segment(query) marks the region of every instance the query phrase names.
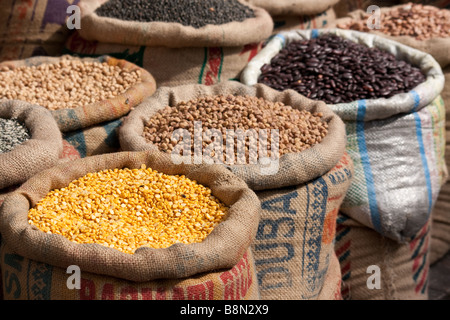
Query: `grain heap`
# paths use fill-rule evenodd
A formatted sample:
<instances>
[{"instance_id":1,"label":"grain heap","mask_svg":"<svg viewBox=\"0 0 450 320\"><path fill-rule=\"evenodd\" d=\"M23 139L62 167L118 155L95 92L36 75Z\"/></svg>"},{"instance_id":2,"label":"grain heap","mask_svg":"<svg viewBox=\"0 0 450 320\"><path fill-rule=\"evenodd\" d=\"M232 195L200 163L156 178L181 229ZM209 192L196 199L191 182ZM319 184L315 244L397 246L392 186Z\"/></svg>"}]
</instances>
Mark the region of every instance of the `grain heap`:
<instances>
[{"instance_id":1,"label":"grain heap","mask_svg":"<svg viewBox=\"0 0 450 320\"><path fill-rule=\"evenodd\" d=\"M277 90L293 89L311 99L320 100L330 104L342 103L362 99L388 98L400 93L407 92L426 80L420 69L404 61L397 60L394 55L378 48L370 48L347 39L331 34L324 34L314 39L291 42L274 57L270 63L262 66L258 82L265 84Z\"/></svg>"},{"instance_id":2,"label":"grain heap","mask_svg":"<svg viewBox=\"0 0 450 320\"><path fill-rule=\"evenodd\" d=\"M0 98L21 100L40 105L50 110L68 109L86 105L118 96L137 83L141 82L141 72L137 70L128 71L117 66L113 66L104 62L86 61L67 57L56 63L45 63L35 66L23 66L12 69L5 67L0 70Z\"/></svg>"},{"instance_id":3,"label":"grain heap","mask_svg":"<svg viewBox=\"0 0 450 320\"><path fill-rule=\"evenodd\" d=\"M217 224L226 218L228 208L211 194L211 190L184 176L162 174L143 165L138 169L118 169L89 173L83 177L70 183L67 187L50 191L46 197L29 210L29 223L36 226L44 232L60 234L72 241L79 243L96 243L128 253L133 253L138 248L144 246L155 248L164 248L176 243L191 243L203 241Z\"/></svg>"},{"instance_id":4,"label":"grain heap","mask_svg":"<svg viewBox=\"0 0 450 320\"><path fill-rule=\"evenodd\" d=\"M13 150L17 146L23 143L31 138L31 134L25 125L15 119L6 119L0 118L0 153L4 153Z\"/></svg>"},{"instance_id":5,"label":"grain heap","mask_svg":"<svg viewBox=\"0 0 450 320\"><path fill-rule=\"evenodd\" d=\"M255 17L253 10L236 0L162 0L158 1L138 0L110 0L99 7L95 12L100 16L113 18L130 21L147 22L170 22L179 23L186 26L191 26L195 28L200 28L208 24L219 25L234 21L242 21L246 19Z\"/></svg>"},{"instance_id":6,"label":"grain heap","mask_svg":"<svg viewBox=\"0 0 450 320\"><path fill-rule=\"evenodd\" d=\"M410 3L404 6L394 8L381 13L380 22L381 20L380 29L372 30L367 26L367 22L370 17L370 14L364 14L361 20L357 19L353 19L347 22L337 24L337 28L348 29L366 32L374 31L378 31L391 36L408 36L413 37L417 40L425 40L437 37L445 38L450 36L450 10L446 9L440 9L434 6Z\"/></svg>"},{"instance_id":7,"label":"grain heap","mask_svg":"<svg viewBox=\"0 0 450 320\"><path fill-rule=\"evenodd\" d=\"M249 96L237 96L229 95L206 96L188 101L184 101L173 107L167 107L159 111L145 123L143 136L150 142L157 145L161 151L171 152L179 141L172 139L172 133L178 129L185 129L190 132L192 154L194 154L196 133L195 128L195 122L200 121L202 125L202 130L214 129L219 130L223 138L223 154L227 153L226 139L228 130L247 130L256 129L252 132L256 134L258 129L268 130L273 129L279 129L279 154L300 152L320 142L327 133L328 124L321 120L322 113L312 113L308 111L295 109L280 102L272 102L261 98ZM246 159L249 155L250 139L245 142ZM205 138L202 142L202 149L208 146L209 142ZM234 146L233 154L237 154L238 142ZM267 133L267 141L271 140L271 134ZM215 157L215 153L209 156Z\"/></svg>"}]
</instances>

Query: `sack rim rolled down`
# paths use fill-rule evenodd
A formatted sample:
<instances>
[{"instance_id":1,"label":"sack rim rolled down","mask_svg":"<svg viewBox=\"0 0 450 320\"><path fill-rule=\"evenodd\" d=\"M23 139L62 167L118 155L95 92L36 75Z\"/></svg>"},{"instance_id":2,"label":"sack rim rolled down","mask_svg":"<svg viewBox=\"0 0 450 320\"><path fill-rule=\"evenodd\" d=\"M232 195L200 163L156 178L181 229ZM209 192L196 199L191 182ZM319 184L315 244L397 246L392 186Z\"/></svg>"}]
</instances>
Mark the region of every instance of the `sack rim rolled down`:
<instances>
[{"instance_id":1,"label":"sack rim rolled down","mask_svg":"<svg viewBox=\"0 0 450 320\"><path fill-rule=\"evenodd\" d=\"M105 122L115 120L127 114L133 108L141 102L147 97L152 95L156 90L157 85L153 76L146 70L133 63L123 59L118 59L105 54L97 57L81 57L74 55L65 54L57 57L37 56L24 59L6 61L0 62L0 67L15 68L24 66L29 67L49 63L56 63L67 58L83 61L106 63L111 66L117 66L129 70L139 70L141 73L141 82L137 83L130 87L123 93L112 98L99 101L74 108L54 110L49 110L55 119L60 130L64 133L86 128ZM85 115L98 115L102 115L98 120L95 116L89 117ZM125 109L123 105L127 106ZM111 110L115 111L113 114Z\"/></svg>"},{"instance_id":2,"label":"sack rim rolled down","mask_svg":"<svg viewBox=\"0 0 450 320\"><path fill-rule=\"evenodd\" d=\"M450 65L450 37L434 37L427 39L422 40L418 40L413 36L404 35L398 36L394 36L375 30L368 31L368 33L380 36L385 38L391 40L404 44L417 49L418 51L420 46L427 47L432 47L439 43L444 41L448 43L447 48L448 54L440 55L439 58L435 57L436 61L440 64L441 68L445 68L446 66ZM348 13L344 16L330 22L326 27L333 28L339 28L338 26L339 24L349 22L354 19L360 19L367 14L364 10L360 9L356 9ZM381 7L380 9L381 15L392 10L400 8L407 6L406 2L405 4L401 4L390 7Z\"/></svg>"},{"instance_id":3,"label":"sack rim rolled down","mask_svg":"<svg viewBox=\"0 0 450 320\"><path fill-rule=\"evenodd\" d=\"M260 202L256 195L245 183L222 166L212 165L168 165L168 157L160 152L119 152L88 157L57 165L34 176L5 199L0 209L0 232L3 240L18 254L37 261L64 268L70 265L78 265L81 270L133 281L149 281L159 279L182 278L209 271L233 267L240 260L256 236L260 214ZM229 217L218 225L202 243L184 244L178 243L167 248L157 249L142 246L132 255L98 244L82 244L73 242L59 234L48 234L29 224L27 218L29 209L48 193L52 189L66 186L75 178L91 172L110 168L139 167L143 162L152 168L168 174L183 174L199 183L209 187L214 195L230 207ZM180 257L184 257L183 263L179 262ZM211 177L218 178L211 182Z\"/></svg>"},{"instance_id":4,"label":"sack rim rolled down","mask_svg":"<svg viewBox=\"0 0 450 320\"><path fill-rule=\"evenodd\" d=\"M278 0L276 1L272 0L268 1L254 0L244 0L255 6L263 8L273 16L284 15L316 15L321 13L331 8L340 1L338 0L319 1L315 0ZM272 4L279 2L284 2L286 7L282 8ZM304 2L308 2L309 6L314 4L315 8L311 8L307 6L305 6Z\"/></svg>"},{"instance_id":5,"label":"sack rim rolled down","mask_svg":"<svg viewBox=\"0 0 450 320\"><path fill-rule=\"evenodd\" d=\"M63 141L61 132L58 127L56 122L50 112L43 107L20 100L16 100L0 99L0 118L10 119L15 118L25 124L31 135L30 139L17 146L11 151L4 153L0 153L0 162L2 167L0 170L0 189L6 188L23 183L29 178L40 171L48 168L57 163L63 151ZM16 169L23 171L27 166L25 177L14 176ZM26 159L23 157L26 153Z\"/></svg>"},{"instance_id":6,"label":"sack rim rolled down","mask_svg":"<svg viewBox=\"0 0 450 320\"><path fill-rule=\"evenodd\" d=\"M400 43L377 35L351 30L345 30L337 28L327 29L296 30L280 32L270 39L268 43L247 65L242 72L240 81L248 85L256 84L261 71L261 67L268 62L283 48L292 41L310 39L326 33L331 33L354 42L371 47L376 47L393 54L399 59L413 64L419 67L426 76L426 80L408 92L397 94L389 98L379 98L355 100L346 103L326 104L345 121L366 121L386 119L398 114L409 113L418 111L430 104L442 92L444 85L444 75L439 64L431 55ZM366 106L363 118L358 114L356 105L362 104Z\"/></svg>"},{"instance_id":7,"label":"sack rim rolled down","mask_svg":"<svg viewBox=\"0 0 450 320\"><path fill-rule=\"evenodd\" d=\"M147 99L126 116L119 130L119 141L122 149L128 151L135 151L156 150L156 146L147 142L142 135L144 128L144 121L152 115L148 111L153 109L155 105L159 105L158 110L163 108L167 104L174 105L178 101L187 100L201 96L222 94L247 95L266 98L272 101L281 101L292 107L313 112L322 112L324 120L328 122L328 133L320 143L299 153L284 154L279 159L279 171L274 175L267 175L262 173L263 166L259 164L246 164L226 165L227 168L246 182L252 190L265 190L302 184L310 181L322 175L332 169L345 153L346 137L345 126L342 121L325 103L309 99L292 90L279 92L263 84L258 84L254 86L248 86L235 81L228 81L209 86L198 84L185 85L174 87L163 87L158 89L153 96ZM295 171L291 169L293 165L302 167ZM295 99L300 102L293 105ZM163 101L158 103L159 98Z\"/></svg>"},{"instance_id":8,"label":"sack rim rolled down","mask_svg":"<svg viewBox=\"0 0 450 320\"><path fill-rule=\"evenodd\" d=\"M195 28L191 26L185 26L180 23L170 22L141 22L122 20L115 18L98 16L95 11L102 3L98 1L91 1L81 0L79 4L81 11L81 23L83 27L78 30L81 37L87 40L125 45L146 46L152 47L159 46L172 48L195 47L217 47L239 46L261 42L270 36L273 30L274 23L269 13L263 9L252 5L242 0L237 1L253 10L255 14L255 18L249 18L241 22L234 21L219 25L209 24L200 28ZM115 36L111 37L112 28Z\"/></svg>"}]
</instances>

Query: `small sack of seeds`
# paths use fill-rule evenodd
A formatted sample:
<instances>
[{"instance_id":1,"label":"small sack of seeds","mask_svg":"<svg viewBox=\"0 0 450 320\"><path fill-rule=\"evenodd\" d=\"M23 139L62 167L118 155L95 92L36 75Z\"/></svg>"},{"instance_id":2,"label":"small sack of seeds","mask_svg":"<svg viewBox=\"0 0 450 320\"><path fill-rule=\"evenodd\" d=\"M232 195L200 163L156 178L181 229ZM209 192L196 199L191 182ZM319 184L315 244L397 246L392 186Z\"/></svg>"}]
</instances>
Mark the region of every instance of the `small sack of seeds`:
<instances>
[{"instance_id":1,"label":"small sack of seeds","mask_svg":"<svg viewBox=\"0 0 450 320\"><path fill-rule=\"evenodd\" d=\"M126 114L156 90L156 84L152 74L128 61L105 56L94 58L81 58L65 55L60 57L33 57L25 60L7 61L0 63L0 98L21 100L40 105L50 110L62 132L67 132L82 129L108 121L116 120Z\"/></svg>"},{"instance_id":2,"label":"small sack of seeds","mask_svg":"<svg viewBox=\"0 0 450 320\"><path fill-rule=\"evenodd\" d=\"M43 107L22 101L14 100L6 100L0 100L0 190L21 184L35 174L56 164L63 151L62 135L51 113Z\"/></svg>"},{"instance_id":3,"label":"small sack of seeds","mask_svg":"<svg viewBox=\"0 0 450 320\"><path fill-rule=\"evenodd\" d=\"M0 251L2 272L9 274L13 272L22 290L19 292L5 282L3 288L5 299L98 300L132 299L137 300L224 300L259 299L258 281L251 246L256 234L260 217L260 203L254 192L244 182L222 166L172 164L169 155L152 152L120 152L89 157L59 164L35 176L6 198L0 209L0 229L2 240ZM81 273L80 287L76 290L68 286L67 271L69 266L79 266ZM13 253L19 258L15 260L21 267L10 265L5 257Z\"/></svg>"},{"instance_id":4,"label":"small sack of seeds","mask_svg":"<svg viewBox=\"0 0 450 320\"><path fill-rule=\"evenodd\" d=\"M248 4L240 0L170 0L156 1L134 0L94 0L81 0L79 4L82 15L81 22L83 26L79 31L80 35L87 40L96 40L102 42L132 45L161 46L176 48L188 47L237 46L260 42L270 36L273 28L273 22L269 14L264 10Z\"/></svg>"},{"instance_id":5,"label":"small sack of seeds","mask_svg":"<svg viewBox=\"0 0 450 320\"><path fill-rule=\"evenodd\" d=\"M262 51L249 62L241 77L243 83L250 85L261 82L280 90L293 89L312 99L327 102L329 107L345 121L347 134L347 151L355 164L355 179L341 207L342 212L385 236L397 241L406 241L417 233L427 221L442 185L447 177L444 155L445 140L444 105L440 95L444 85L444 77L440 66L432 56L394 41L371 34L354 31L334 29L284 31L272 39Z\"/></svg>"},{"instance_id":6,"label":"small sack of seeds","mask_svg":"<svg viewBox=\"0 0 450 320\"><path fill-rule=\"evenodd\" d=\"M264 85L249 87L233 80L211 86L195 85L162 88L126 116L119 132L119 138L122 149L139 151L152 150L169 153L173 162L212 163L224 165L242 179L256 192L261 202L262 216L257 235L252 247L255 258L262 299L335 299L340 296L340 271L333 249L336 215L352 178L353 163L345 152L345 128L343 122L323 102L315 102L302 96L291 90L281 93Z\"/></svg>"}]
</instances>

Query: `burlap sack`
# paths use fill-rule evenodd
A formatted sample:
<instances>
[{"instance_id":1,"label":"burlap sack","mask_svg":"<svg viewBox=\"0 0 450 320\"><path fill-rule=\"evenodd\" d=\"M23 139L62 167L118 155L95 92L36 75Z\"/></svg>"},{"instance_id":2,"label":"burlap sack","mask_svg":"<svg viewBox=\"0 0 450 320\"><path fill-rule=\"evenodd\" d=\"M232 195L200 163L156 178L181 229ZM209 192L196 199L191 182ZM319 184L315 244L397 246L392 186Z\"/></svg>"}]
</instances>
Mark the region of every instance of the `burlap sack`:
<instances>
[{"instance_id":1,"label":"burlap sack","mask_svg":"<svg viewBox=\"0 0 450 320\"><path fill-rule=\"evenodd\" d=\"M91 41L81 38L78 32L74 32L67 41L64 53L82 56L98 56L106 54L120 59L124 59L136 64L151 72L159 87L166 86L176 86L196 83L209 85L230 80L237 80L242 70L248 62L252 58L261 50L263 43L252 43L241 46L217 47L200 47L170 48L162 46L155 47L141 46L132 46Z\"/></svg>"},{"instance_id":2,"label":"burlap sack","mask_svg":"<svg viewBox=\"0 0 450 320\"><path fill-rule=\"evenodd\" d=\"M419 67L426 76L426 81L409 92L396 95L387 99L368 99L336 104L328 106L346 123L347 141L346 149L355 164L355 178L344 200L341 210L354 219L372 228L381 234L397 241L406 241L417 233L427 221L435 204L440 188L447 178L448 174L444 159L445 137L445 112L443 100L440 95L444 85L444 77L441 67L431 55L377 35L348 30L332 29L318 29L314 30L299 30L283 32L272 38L267 44L249 63L240 76L243 84L252 85L257 83L263 65L270 62L277 53L290 42L313 38L325 33L332 33L349 40L371 47L376 47L391 53L397 57Z\"/></svg>"},{"instance_id":3,"label":"burlap sack","mask_svg":"<svg viewBox=\"0 0 450 320\"><path fill-rule=\"evenodd\" d=\"M8 257L14 260L28 260L31 269L43 271L48 265L55 269L55 279L70 265L77 265L83 274L98 287L123 282L137 290L138 286L143 283L146 288L151 280L152 287L169 286L178 280L186 278L193 280L200 276L198 284L219 283L216 272L232 270L221 277L222 282L214 296L219 298L227 295L234 281L248 284L241 287L243 292L247 289L248 295L241 293L241 298L257 299L255 284L253 279L251 255L247 255L247 261L241 259L248 250L256 234L260 215L260 202L256 196L243 181L221 166L193 165L175 165L170 162L170 156L157 152L121 152L90 157L63 163L34 176L11 195L7 197L0 209L0 232L2 236L2 244L8 247L7 251L3 251L1 264L5 279L9 268ZM56 234L47 234L28 224L27 218L28 210L32 207L51 190L68 185L71 181L87 174L105 169L124 168L139 168L142 164L167 174L183 174L210 188L213 194L230 207L228 218L216 227L203 242L188 245L178 244L162 249L140 248L133 254L126 254L118 250L97 244L78 244ZM83 296L65 291L57 292L57 288L64 288L64 283L47 288L51 299L63 299ZM13 291L9 294L5 284L5 298L29 298ZM29 273L25 272L15 277L25 281ZM187 281L185 287L193 286L193 282ZM52 279L53 273L43 272ZM239 276L241 270L247 277ZM35 276L39 278L38 272L32 272ZM7 256L7 252L12 252L13 256ZM32 290L34 282L30 283Z\"/></svg>"},{"instance_id":4,"label":"burlap sack","mask_svg":"<svg viewBox=\"0 0 450 320\"><path fill-rule=\"evenodd\" d=\"M156 82L152 75L144 69L128 61L107 56L102 56L95 58L86 58L70 57L73 59L81 59L84 61L94 61L105 62L110 65L130 70L140 70L142 81L132 86L124 93L113 98L70 109L51 110L51 113L54 117L59 127L62 132L68 132L89 127L107 121L115 120L126 114L133 108L153 93L156 89ZM59 57L35 57L23 60L7 61L0 63L0 68L4 67L15 68L25 66L33 66L45 63L56 63L62 59L69 58L68 56L61 56Z\"/></svg>"},{"instance_id":5,"label":"burlap sack","mask_svg":"<svg viewBox=\"0 0 450 320\"><path fill-rule=\"evenodd\" d=\"M148 143L142 135L144 127L144 121L166 106L173 106L182 100L187 101L200 96L225 94L257 96L272 101L279 101L298 109L322 112L329 125L328 134L321 143L301 153L280 156L278 171L272 174L263 173L264 166L259 164L227 165L230 170L245 181L257 194L262 204L262 219L259 225L257 237L252 246L255 257L262 299L315 299L322 298L333 299L336 290L324 288L324 280L333 269L329 266L334 254L333 245L335 219L338 209L351 182L353 166L349 156L344 153L345 145L345 129L342 121L321 102L315 102L306 98L291 90L278 92L264 85L246 86L237 82L228 82L211 86L197 85L189 85L170 88L162 88L126 116L119 131L119 140L122 149L138 151L157 149L154 145Z\"/></svg>"},{"instance_id":6,"label":"burlap sack","mask_svg":"<svg viewBox=\"0 0 450 320\"><path fill-rule=\"evenodd\" d=\"M341 0L333 6L337 17L340 18L345 16L349 13L356 10L361 9L366 11L369 6L374 5L381 7L388 7L400 4L400 0Z\"/></svg>"},{"instance_id":7,"label":"burlap sack","mask_svg":"<svg viewBox=\"0 0 450 320\"><path fill-rule=\"evenodd\" d=\"M274 23L274 29L272 33L274 35L282 31L285 31L299 29L312 29L323 28L336 19L336 15L333 8L330 8L327 10L314 15L282 15L272 16Z\"/></svg>"},{"instance_id":8,"label":"burlap sack","mask_svg":"<svg viewBox=\"0 0 450 320\"><path fill-rule=\"evenodd\" d=\"M69 5L77 5L80 0L29 0L25 1L9 0L2 0L0 7L0 61L4 61L24 59L34 56L56 56L60 55L70 31L66 25L66 18L70 15L66 12Z\"/></svg>"},{"instance_id":9,"label":"burlap sack","mask_svg":"<svg viewBox=\"0 0 450 320\"><path fill-rule=\"evenodd\" d=\"M120 152L120 146L118 136L118 130L122 122L123 117L119 118L119 119L103 123L87 128L64 133L63 136L64 140L68 143L79 153L82 158L90 156L116 152Z\"/></svg>"},{"instance_id":10,"label":"burlap sack","mask_svg":"<svg viewBox=\"0 0 450 320\"><path fill-rule=\"evenodd\" d=\"M445 154L447 168L450 168L450 135L449 137L450 124L450 38L434 38L427 40L418 40L409 36L390 36L376 30L372 31L369 32L398 42L427 53L431 55L440 65L443 70L445 78L444 87L441 94L446 110L446 122L447 138L445 139L447 144ZM450 204L448 195L450 188L450 181L448 181L442 188L431 215L435 221L432 225L432 237L433 239L431 249L431 265L446 254L450 249L450 210ZM356 10L349 13L344 17L331 22L326 26L331 28L343 24L344 25L353 20L357 21L363 19L364 15L364 10ZM395 8L403 7L404 4L391 7L381 7L381 15ZM428 1L426 4L434 5L443 8L443 2L435 1Z\"/></svg>"},{"instance_id":11,"label":"burlap sack","mask_svg":"<svg viewBox=\"0 0 450 320\"><path fill-rule=\"evenodd\" d=\"M0 190L9 187L23 183L33 175L56 164L62 152L63 146L61 133L52 115L47 109L21 101L15 100L0 100L0 118L9 119L14 118L25 124L31 135L31 138L8 152L0 153Z\"/></svg>"},{"instance_id":12,"label":"burlap sack","mask_svg":"<svg viewBox=\"0 0 450 320\"><path fill-rule=\"evenodd\" d=\"M324 0L320 1L310 0L279 0L275 1L271 0L244 0L248 3L253 5L264 9L268 12L273 16L282 15L316 15L327 10L331 7L339 2L339 0Z\"/></svg>"},{"instance_id":13,"label":"burlap sack","mask_svg":"<svg viewBox=\"0 0 450 320\"><path fill-rule=\"evenodd\" d=\"M121 20L97 15L95 11L106 0L80 0L79 6L80 6L82 17L81 23L82 27L79 31L80 35L87 40L95 40L105 43L112 43L124 45L132 45L157 47L160 46L172 48L195 47L220 47L239 46L262 41L271 35L273 27L273 22L270 16L265 10L248 4L243 1L241 2L254 10L255 18L249 18L241 22L235 21L229 23L218 25L209 24L200 28L196 28L178 23L156 22L146 22L148 23Z\"/></svg>"},{"instance_id":14,"label":"burlap sack","mask_svg":"<svg viewBox=\"0 0 450 320\"><path fill-rule=\"evenodd\" d=\"M2 245L0 249L0 264L4 272L5 284L2 288L4 292L4 300L260 300L258 285L251 248L246 252L236 265L228 269L215 270L190 277L179 279L160 280L140 282L134 282L112 277L81 271L80 289L68 289L67 284L68 279L71 274L66 273L66 269L22 257L10 250L8 246Z\"/></svg>"},{"instance_id":15,"label":"burlap sack","mask_svg":"<svg viewBox=\"0 0 450 320\"><path fill-rule=\"evenodd\" d=\"M409 243L400 243L384 237L375 231L359 223L347 216L339 213L337 222L335 250L340 262L342 277L342 295L344 300L428 300L428 290L430 247L431 236L430 231L430 219ZM372 266L379 267L379 276L376 280L377 272ZM378 283L380 287L370 287Z\"/></svg>"}]
</instances>

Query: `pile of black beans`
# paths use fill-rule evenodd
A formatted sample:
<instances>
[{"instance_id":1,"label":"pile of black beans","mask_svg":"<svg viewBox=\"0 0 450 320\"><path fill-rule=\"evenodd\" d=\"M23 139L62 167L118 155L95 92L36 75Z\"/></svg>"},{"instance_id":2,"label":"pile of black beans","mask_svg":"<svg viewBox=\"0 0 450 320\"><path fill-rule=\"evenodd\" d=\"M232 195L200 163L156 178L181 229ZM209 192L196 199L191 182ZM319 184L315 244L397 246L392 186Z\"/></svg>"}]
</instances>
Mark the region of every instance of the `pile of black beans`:
<instances>
[{"instance_id":1,"label":"pile of black beans","mask_svg":"<svg viewBox=\"0 0 450 320\"><path fill-rule=\"evenodd\" d=\"M407 92L426 80L420 69L404 61L397 60L394 55L377 48L370 48L364 45L327 33L313 39L308 40L291 42L276 55L269 64L263 65L258 81L280 91L292 89L313 100L320 100L330 104L343 103L363 99L388 98L396 94Z\"/></svg>"},{"instance_id":2,"label":"pile of black beans","mask_svg":"<svg viewBox=\"0 0 450 320\"><path fill-rule=\"evenodd\" d=\"M240 22L250 18L255 17L254 10L235 0L110 0L105 3L95 10L96 14L100 16L114 18L122 20L142 22L166 22L179 23L186 26L191 26L195 28L199 28L209 24L218 25L234 21Z\"/></svg>"}]
</instances>

